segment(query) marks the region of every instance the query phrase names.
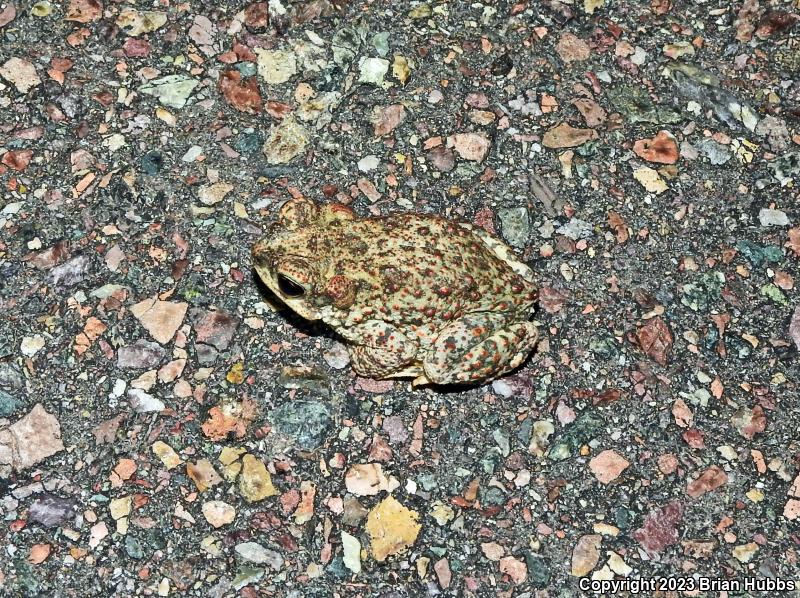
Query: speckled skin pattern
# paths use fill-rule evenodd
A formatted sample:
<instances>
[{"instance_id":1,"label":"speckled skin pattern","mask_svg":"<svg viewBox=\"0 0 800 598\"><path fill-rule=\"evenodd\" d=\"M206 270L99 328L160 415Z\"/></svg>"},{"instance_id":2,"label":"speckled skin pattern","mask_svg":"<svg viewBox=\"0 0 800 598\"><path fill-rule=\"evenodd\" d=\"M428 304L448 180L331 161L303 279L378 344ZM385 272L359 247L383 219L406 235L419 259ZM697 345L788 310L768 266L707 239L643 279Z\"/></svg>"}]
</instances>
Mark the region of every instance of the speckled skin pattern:
<instances>
[{"instance_id":1,"label":"speckled skin pattern","mask_svg":"<svg viewBox=\"0 0 800 598\"><path fill-rule=\"evenodd\" d=\"M305 319L325 321L347 342L353 367L359 375L375 378L413 377L415 384L461 384L487 381L513 370L527 358L538 339L535 326L529 321L538 294L530 268L515 258L507 246L481 229L431 215L407 213L375 218L358 218L351 209L340 204L321 205L305 199L294 199L283 205L277 221L252 248L253 265L261 279L286 305Z\"/></svg>"}]
</instances>

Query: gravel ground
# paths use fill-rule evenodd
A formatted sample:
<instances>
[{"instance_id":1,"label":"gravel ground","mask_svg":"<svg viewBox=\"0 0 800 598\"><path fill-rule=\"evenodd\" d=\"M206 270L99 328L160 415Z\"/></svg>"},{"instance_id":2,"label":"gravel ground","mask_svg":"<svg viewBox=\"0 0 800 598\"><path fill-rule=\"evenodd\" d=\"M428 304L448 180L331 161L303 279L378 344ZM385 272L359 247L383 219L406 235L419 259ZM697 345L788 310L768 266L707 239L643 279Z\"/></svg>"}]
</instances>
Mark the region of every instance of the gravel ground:
<instances>
[{"instance_id":1,"label":"gravel ground","mask_svg":"<svg viewBox=\"0 0 800 598\"><path fill-rule=\"evenodd\" d=\"M637 588L653 596L799 595L800 429L800 306L796 281L800 273L800 3L796 0L553 0L509 2L368 2L335 0L205 3L0 0L0 589L2 596L519 596L632 595ZM471 389L422 388L355 377L345 348L328 329L303 322L275 303L253 275L249 249L286 199L300 196L348 204L362 216L413 210L472 222L507 240L534 270L541 294L536 319L542 339L533 357L511 376Z\"/></svg>"}]
</instances>

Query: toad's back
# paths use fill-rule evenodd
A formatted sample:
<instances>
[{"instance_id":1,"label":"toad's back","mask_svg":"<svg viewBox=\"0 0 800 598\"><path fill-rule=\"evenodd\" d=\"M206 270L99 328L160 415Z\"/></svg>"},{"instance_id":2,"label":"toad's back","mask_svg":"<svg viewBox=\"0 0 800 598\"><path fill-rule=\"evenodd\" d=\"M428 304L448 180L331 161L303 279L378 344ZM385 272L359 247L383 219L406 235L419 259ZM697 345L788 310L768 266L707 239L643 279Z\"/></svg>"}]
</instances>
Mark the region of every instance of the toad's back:
<instances>
[{"instance_id":1,"label":"toad's back","mask_svg":"<svg viewBox=\"0 0 800 598\"><path fill-rule=\"evenodd\" d=\"M349 220L335 224L321 231L315 242L321 243L320 254L330 256L328 277L339 275L359 281L359 289L352 316L357 321L380 313L380 319L410 324L458 318L466 312L518 312L535 301L534 285L524 275L530 271L518 262L503 259L505 245L470 227L435 216L412 214L398 214L385 217Z\"/></svg>"}]
</instances>

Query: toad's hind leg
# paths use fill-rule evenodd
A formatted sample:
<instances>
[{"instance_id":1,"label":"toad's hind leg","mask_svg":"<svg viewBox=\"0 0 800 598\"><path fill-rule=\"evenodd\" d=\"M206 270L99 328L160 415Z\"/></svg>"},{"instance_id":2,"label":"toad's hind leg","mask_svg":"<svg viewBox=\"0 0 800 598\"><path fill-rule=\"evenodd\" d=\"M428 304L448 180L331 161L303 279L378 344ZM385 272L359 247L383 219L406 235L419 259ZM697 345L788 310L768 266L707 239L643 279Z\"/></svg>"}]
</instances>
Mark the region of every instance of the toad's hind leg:
<instances>
[{"instance_id":1,"label":"toad's hind leg","mask_svg":"<svg viewBox=\"0 0 800 598\"><path fill-rule=\"evenodd\" d=\"M346 337L352 343L349 348L353 369L361 376L379 379L383 378L414 377L421 373L421 368L415 363L418 349L418 345L409 339L396 328L387 323L375 320L365 322L357 327L352 329Z\"/></svg>"},{"instance_id":2,"label":"toad's hind leg","mask_svg":"<svg viewBox=\"0 0 800 598\"><path fill-rule=\"evenodd\" d=\"M506 323L504 314L490 313L471 314L451 323L440 331L423 364L426 380L436 384L460 384L491 380L516 368L525 360L535 346L538 335L535 326L529 321Z\"/></svg>"}]
</instances>

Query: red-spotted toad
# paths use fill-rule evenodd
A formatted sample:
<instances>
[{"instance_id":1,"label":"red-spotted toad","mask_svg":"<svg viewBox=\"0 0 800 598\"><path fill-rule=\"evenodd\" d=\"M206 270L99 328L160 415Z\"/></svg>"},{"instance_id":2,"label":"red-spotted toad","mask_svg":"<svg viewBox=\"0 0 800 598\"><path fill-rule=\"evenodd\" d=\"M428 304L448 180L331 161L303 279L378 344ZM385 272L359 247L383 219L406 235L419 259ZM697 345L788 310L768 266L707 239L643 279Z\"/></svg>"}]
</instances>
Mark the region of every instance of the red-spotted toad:
<instances>
[{"instance_id":1,"label":"red-spotted toad","mask_svg":"<svg viewBox=\"0 0 800 598\"><path fill-rule=\"evenodd\" d=\"M325 321L347 342L355 371L362 376L376 378L414 377L414 384L461 384L490 380L513 370L527 358L536 343L537 331L530 319L537 296L531 269L513 256L510 248L481 229L432 215L405 213L373 218L358 218L350 208L340 204L321 205L305 199L293 199L282 206L278 220L252 248L253 264L262 281L290 308L305 319Z\"/></svg>"}]
</instances>

